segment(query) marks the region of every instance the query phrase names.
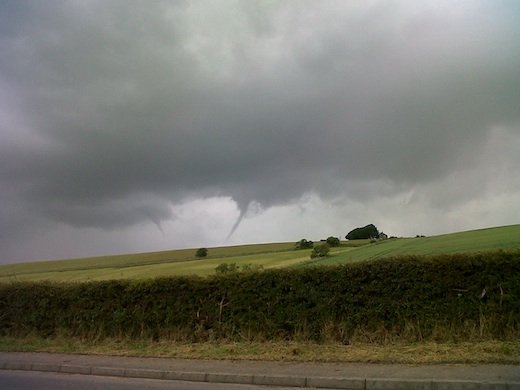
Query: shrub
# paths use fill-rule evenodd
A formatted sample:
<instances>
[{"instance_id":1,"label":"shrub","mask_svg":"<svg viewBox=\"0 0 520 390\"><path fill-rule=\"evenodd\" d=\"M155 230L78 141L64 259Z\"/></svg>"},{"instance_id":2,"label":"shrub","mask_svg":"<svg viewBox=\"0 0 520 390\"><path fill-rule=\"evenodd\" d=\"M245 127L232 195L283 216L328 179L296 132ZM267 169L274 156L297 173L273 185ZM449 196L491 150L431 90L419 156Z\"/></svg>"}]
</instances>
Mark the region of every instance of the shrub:
<instances>
[{"instance_id":1,"label":"shrub","mask_svg":"<svg viewBox=\"0 0 520 390\"><path fill-rule=\"evenodd\" d=\"M340 246L340 242L339 238L331 236L326 239L327 245L328 243L330 247L336 247Z\"/></svg>"},{"instance_id":2,"label":"shrub","mask_svg":"<svg viewBox=\"0 0 520 390\"><path fill-rule=\"evenodd\" d=\"M319 244L314 246L313 250L310 256L312 260L313 259L317 257L324 257L328 255L330 251L330 247L328 243L324 242L326 243Z\"/></svg>"},{"instance_id":3,"label":"shrub","mask_svg":"<svg viewBox=\"0 0 520 390\"><path fill-rule=\"evenodd\" d=\"M304 239L302 239L296 243L295 246L296 249L309 249L313 248L313 244L314 245L313 241L308 240Z\"/></svg>"},{"instance_id":4,"label":"shrub","mask_svg":"<svg viewBox=\"0 0 520 390\"><path fill-rule=\"evenodd\" d=\"M221 263L220 265L215 268L216 272L221 274L233 272L237 272L239 270L239 266L236 265L236 263L229 263L231 264L225 263Z\"/></svg>"},{"instance_id":5,"label":"shrub","mask_svg":"<svg viewBox=\"0 0 520 390\"><path fill-rule=\"evenodd\" d=\"M250 272L259 271L263 269L265 267L261 264L246 264L242 265L242 272Z\"/></svg>"},{"instance_id":6,"label":"shrub","mask_svg":"<svg viewBox=\"0 0 520 390\"><path fill-rule=\"evenodd\" d=\"M196 252L196 257L206 257L208 253L208 249L206 248L198 248Z\"/></svg>"}]
</instances>

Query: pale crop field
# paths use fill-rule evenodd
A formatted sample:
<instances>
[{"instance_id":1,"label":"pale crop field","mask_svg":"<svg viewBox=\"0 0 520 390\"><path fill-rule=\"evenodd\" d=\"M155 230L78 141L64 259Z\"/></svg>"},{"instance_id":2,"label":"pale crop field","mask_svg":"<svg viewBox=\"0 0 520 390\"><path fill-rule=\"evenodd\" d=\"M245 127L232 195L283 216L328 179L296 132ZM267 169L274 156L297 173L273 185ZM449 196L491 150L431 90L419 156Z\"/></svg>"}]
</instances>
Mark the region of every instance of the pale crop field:
<instances>
[{"instance_id":1,"label":"pale crop field","mask_svg":"<svg viewBox=\"0 0 520 390\"><path fill-rule=\"evenodd\" d=\"M215 273L215 268L222 263L235 263L240 267L247 265L265 268L273 268L290 266L310 260L311 250L294 250L295 243L275 243L271 244L244 245L228 247L208 248L208 256L204 258L195 258L196 249L178 250L162 252L101 257L36 263L28 263L4 266L0 266L0 281L38 281L49 280L69 282L80 282L94 280L127 279L143 279L163 276L184 275L196 275L203 276ZM332 249L330 253L336 253L352 249L341 247Z\"/></svg>"}]
</instances>

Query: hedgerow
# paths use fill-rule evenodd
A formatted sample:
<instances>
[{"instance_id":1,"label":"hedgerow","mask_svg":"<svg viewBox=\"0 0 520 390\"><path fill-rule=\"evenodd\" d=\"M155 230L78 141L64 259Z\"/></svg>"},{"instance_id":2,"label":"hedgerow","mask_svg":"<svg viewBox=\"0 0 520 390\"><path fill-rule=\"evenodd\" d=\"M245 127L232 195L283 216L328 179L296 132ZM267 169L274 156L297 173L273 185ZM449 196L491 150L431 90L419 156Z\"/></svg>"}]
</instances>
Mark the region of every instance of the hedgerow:
<instances>
[{"instance_id":1,"label":"hedgerow","mask_svg":"<svg viewBox=\"0 0 520 390\"><path fill-rule=\"evenodd\" d=\"M84 283L16 282L0 285L0 334L12 336L35 334L45 337L64 335L89 339L116 337L161 339L166 338L197 342L223 338L293 339L332 340L346 342L361 335L370 341L379 342L384 338L414 340L423 339L445 340L508 339L519 337L520 322L520 251L499 251L474 254L399 257L348 265L267 270L213 275L209 277L172 277L141 281L117 280Z\"/></svg>"}]
</instances>

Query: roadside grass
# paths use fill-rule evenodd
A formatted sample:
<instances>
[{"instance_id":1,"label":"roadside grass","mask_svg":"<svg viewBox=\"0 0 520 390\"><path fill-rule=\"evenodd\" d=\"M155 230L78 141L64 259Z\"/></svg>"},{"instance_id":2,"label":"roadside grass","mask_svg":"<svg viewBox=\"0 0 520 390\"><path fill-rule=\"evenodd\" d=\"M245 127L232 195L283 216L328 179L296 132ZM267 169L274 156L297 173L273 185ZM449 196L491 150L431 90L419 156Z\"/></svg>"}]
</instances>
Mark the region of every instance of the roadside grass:
<instances>
[{"instance_id":1,"label":"roadside grass","mask_svg":"<svg viewBox=\"0 0 520 390\"><path fill-rule=\"evenodd\" d=\"M94 341L71 338L44 338L33 336L22 338L0 337L0 352L41 352L142 357L159 357L193 359L283 361L308 362L343 362L372 363L431 364L520 364L520 340L510 341L451 342L439 343L432 342L375 344L356 342L347 345L335 343L319 343L292 341L258 341L246 342L226 341L198 343L183 343L167 341L108 339Z\"/></svg>"}]
</instances>

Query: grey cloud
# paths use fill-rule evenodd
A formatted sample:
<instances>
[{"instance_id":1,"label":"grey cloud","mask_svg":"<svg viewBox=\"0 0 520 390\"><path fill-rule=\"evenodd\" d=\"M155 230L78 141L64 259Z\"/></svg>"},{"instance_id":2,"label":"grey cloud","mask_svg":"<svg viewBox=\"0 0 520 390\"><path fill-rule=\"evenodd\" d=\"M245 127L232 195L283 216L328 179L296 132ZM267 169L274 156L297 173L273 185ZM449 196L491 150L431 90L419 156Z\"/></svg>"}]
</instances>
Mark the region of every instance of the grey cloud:
<instances>
[{"instance_id":1,"label":"grey cloud","mask_svg":"<svg viewBox=\"0 0 520 390\"><path fill-rule=\"evenodd\" d=\"M483 163L473 151L485 147L491 127L507 126L514 135L520 130L520 82L519 7L513 2L487 2L454 6L436 2L398 3L394 8L381 4L348 4L341 2L291 2L259 5L225 2L216 6L208 2L102 2L74 3L26 1L2 3L0 82L9 99L1 100L2 133L0 181L19 195L3 201L28 206L43 218L78 226L113 229L151 220L158 224L173 217L169 205L193 198L217 195L233 197L244 214L251 200L265 207L288 203L312 191L329 200L340 195L357 199L367 198L375 190L397 193L417 185L438 182L455 171L463 171Z\"/></svg>"}]
</instances>

